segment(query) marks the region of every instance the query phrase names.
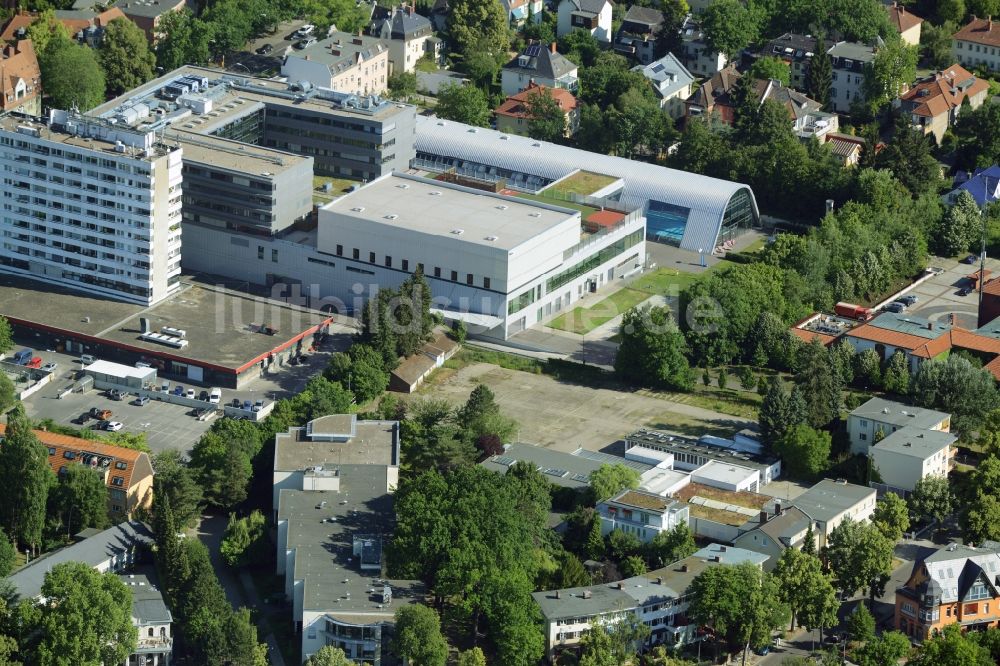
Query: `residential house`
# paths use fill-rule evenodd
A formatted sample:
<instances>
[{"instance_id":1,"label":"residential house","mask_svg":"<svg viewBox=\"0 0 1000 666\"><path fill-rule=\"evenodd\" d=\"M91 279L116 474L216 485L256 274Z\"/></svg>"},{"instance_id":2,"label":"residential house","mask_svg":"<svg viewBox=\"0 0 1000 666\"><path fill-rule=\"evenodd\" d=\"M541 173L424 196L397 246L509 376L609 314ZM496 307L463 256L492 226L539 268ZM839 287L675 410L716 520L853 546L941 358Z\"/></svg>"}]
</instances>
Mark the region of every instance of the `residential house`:
<instances>
[{"instance_id":1,"label":"residential house","mask_svg":"<svg viewBox=\"0 0 1000 666\"><path fill-rule=\"evenodd\" d=\"M496 119L496 129L501 132L527 136L531 119L530 106L533 95L543 95L553 98L558 104L563 113L565 121L565 127L564 136L572 136L579 127L579 105L575 97L568 90L541 86L532 82L524 91L508 97L494 112Z\"/></svg>"},{"instance_id":2,"label":"residential house","mask_svg":"<svg viewBox=\"0 0 1000 666\"><path fill-rule=\"evenodd\" d=\"M663 57L644 66L638 65L632 70L641 72L650 82L660 101L660 105L672 118L677 119L685 115L686 101L691 95L691 89L694 78L673 53L668 53Z\"/></svg>"},{"instance_id":3,"label":"residential house","mask_svg":"<svg viewBox=\"0 0 1000 666\"><path fill-rule=\"evenodd\" d=\"M124 573L131 570L136 563L143 560L155 541L155 536L148 524L137 521L124 521L102 531L94 529L85 530L74 537L74 543L39 557L17 570L7 577L18 597L23 600L36 600L42 598L42 589L45 576L56 565L72 562L83 563L101 573L109 572Z\"/></svg>"},{"instance_id":4,"label":"residential house","mask_svg":"<svg viewBox=\"0 0 1000 666\"><path fill-rule=\"evenodd\" d=\"M881 486L902 495L912 492L918 482L931 476L946 477L952 467L955 451L954 444L958 437L946 431L906 426L888 434L869 449L872 467L877 470L881 479Z\"/></svg>"},{"instance_id":5,"label":"residential house","mask_svg":"<svg viewBox=\"0 0 1000 666\"><path fill-rule=\"evenodd\" d=\"M941 142L946 131L956 123L963 102L968 101L971 109L979 108L986 100L990 83L977 77L962 67L956 64L944 70L936 72L920 80L910 89L900 96L901 103L900 112L910 115L913 126L920 129L924 135L932 135L937 142Z\"/></svg>"},{"instance_id":6,"label":"residential house","mask_svg":"<svg viewBox=\"0 0 1000 666\"><path fill-rule=\"evenodd\" d=\"M756 80L754 84L754 91L760 106L769 99L786 108L792 123L793 132L804 141L814 137L822 143L827 134L840 128L837 115L822 111L822 104L791 88L783 85L778 80Z\"/></svg>"},{"instance_id":7,"label":"residential house","mask_svg":"<svg viewBox=\"0 0 1000 666\"><path fill-rule=\"evenodd\" d=\"M801 549L805 543L811 521L810 517L800 509L794 506L785 507L780 500L776 500L773 513L769 513L766 509L761 511L759 517L749 521L742 528L742 533L732 541L735 547L767 555L768 559L763 565L764 570L771 572L787 548ZM816 539L814 530L814 547Z\"/></svg>"},{"instance_id":8,"label":"residential house","mask_svg":"<svg viewBox=\"0 0 1000 666\"><path fill-rule=\"evenodd\" d=\"M956 176L953 189L942 198L949 205L954 204L959 194L964 191L968 192L973 198L981 209L991 203L1000 200L1000 165L995 165L985 168L977 169L970 175L963 172Z\"/></svg>"},{"instance_id":9,"label":"residential house","mask_svg":"<svg viewBox=\"0 0 1000 666\"><path fill-rule=\"evenodd\" d=\"M159 27L164 18L171 12L180 11L187 7L187 0L127 0L119 6L127 17L143 30L148 40L151 44L156 42L160 32Z\"/></svg>"},{"instance_id":10,"label":"residential house","mask_svg":"<svg viewBox=\"0 0 1000 666\"><path fill-rule=\"evenodd\" d=\"M998 626L1000 619L1000 590L997 585L1000 574L1000 549L996 543L985 544L981 547L965 546L953 543L940 548L916 564L906 582L896 589L894 623L896 629L919 641L929 639L949 625L959 624L964 631L981 631Z\"/></svg>"},{"instance_id":11,"label":"residential house","mask_svg":"<svg viewBox=\"0 0 1000 666\"><path fill-rule=\"evenodd\" d=\"M685 20L680 29L682 42L681 60L691 73L699 77L711 77L726 67L729 62L727 56L715 50L709 46L699 22L694 16L689 15Z\"/></svg>"},{"instance_id":12,"label":"residential house","mask_svg":"<svg viewBox=\"0 0 1000 666\"><path fill-rule=\"evenodd\" d=\"M686 613L691 597L688 591L690 584L699 574L714 566L748 563L761 567L768 556L740 548L712 543L688 557L661 568L617 582L533 593L533 597L541 612L545 637L545 658L552 664L564 652L573 652L579 649L580 640L596 624L614 624L630 617L651 628L643 647L661 645L679 648L698 639L697 627L687 619Z\"/></svg>"},{"instance_id":13,"label":"residential house","mask_svg":"<svg viewBox=\"0 0 1000 666\"><path fill-rule=\"evenodd\" d=\"M728 65L712 75L710 79L702 84L685 102L686 109L685 113L688 118L692 117L713 115L719 121L730 126L735 118L735 110L736 102L733 95L736 84L741 76L735 65Z\"/></svg>"},{"instance_id":14,"label":"residential house","mask_svg":"<svg viewBox=\"0 0 1000 666\"><path fill-rule=\"evenodd\" d=\"M845 167L852 167L858 164L866 143L865 139L852 135L835 132L828 132L825 137L832 153Z\"/></svg>"},{"instance_id":15,"label":"residential house","mask_svg":"<svg viewBox=\"0 0 1000 666\"><path fill-rule=\"evenodd\" d=\"M612 43L612 12L613 4L611 0L560 0L558 6L557 33L560 37L574 30L579 29L587 30L600 42L608 44Z\"/></svg>"},{"instance_id":16,"label":"residential house","mask_svg":"<svg viewBox=\"0 0 1000 666\"><path fill-rule=\"evenodd\" d=\"M42 97L40 68L31 39L24 39L12 44L0 47L0 112L14 111L33 116L41 115L42 107L41 103Z\"/></svg>"},{"instance_id":17,"label":"residential house","mask_svg":"<svg viewBox=\"0 0 1000 666\"><path fill-rule=\"evenodd\" d=\"M535 23L539 23L542 19L542 13L544 9L544 0L500 0L508 18L508 22L514 25L522 25L529 19Z\"/></svg>"},{"instance_id":18,"label":"residential house","mask_svg":"<svg viewBox=\"0 0 1000 666\"><path fill-rule=\"evenodd\" d=\"M654 8L632 5L628 9L614 41L614 50L622 54L633 58L642 65L646 65L652 62L656 56L656 45L664 18L662 12Z\"/></svg>"},{"instance_id":19,"label":"residential house","mask_svg":"<svg viewBox=\"0 0 1000 666\"><path fill-rule=\"evenodd\" d=\"M618 529L635 536L643 543L648 543L660 532L669 531L682 522L689 523L689 510L685 503L645 491L635 490L626 490L609 499L599 502L597 506L597 512L601 519L602 534L607 534Z\"/></svg>"},{"instance_id":20,"label":"residential house","mask_svg":"<svg viewBox=\"0 0 1000 666\"><path fill-rule=\"evenodd\" d=\"M921 26L924 19L914 14L904 6L895 1L887 8L891 25L899 32L901 38L904 43L913 46L920 46Z\"/></svg>"},{"instance_id":21,"label":"residential house","mask_svg":"<svg viewBox=\"0 0 1000 666\"><path fill-rule=\"evenodd\" d=\"M867 522L875 510L876 502L876 491L872 488L849 483L844 480L824 479L819 482L792 500L791 504L810 517L819 548L825 547L829 536L835 528L845 520L849 519L855 522Z\"/></svg>"},{"instance_id":22,"label":"residential house","mask_svg":"<svg viewBox=\"0 0 1000 666\"><path fill-rule=\"evenodd\" d=\"M433 34L433 27L429 19L415 12L414 7L402 5L385 11L369 25L368 32L370 36L379 38L388 45L388 56L391 70L390 74L415 71L416 63L428 53L436 60L434 49L437 43Z\"/></svg>"},{"instance_id":23,"label":"residential house","mask_svg":"<svg viewBox=\"0 0 1000 666\"><path fill-rule=\"evenodd\" d=\"M817 45L817 37L787 32L779 37L772 40L759 52L758 57L771 57L779 59L788 64L790 71L790 87L800 90L806 90L809 82L809 67Z\"/></svg>"},{"instance_id":24,"label":"residential house","mask_svg":"<svg viewBox=\"0 0 1000 666\"><path fill-rule=\"evenodd\" d=\"M142 573L120 574L120 579L129 589L132 595L131 617L133 626L137 627L138 637L136 649L129 657L125 666L167 666L171 663L173 639L172 632L172 615L164 600L162 592L149 576Z\"/></svg>"},{"instance_id":25,"label":"residential house","mask_svg":"<svg viewBox=\"0 0 1000 666\"><path fill-rule=\"evenodd\" d=\"M848 413L847 426L851 453L857 455L869 455L878 433L884 438L903 428L914 428L918 430L937 431L946 433L950 431L951 418L949 414L931 409L907 405L887 399L875 397Z\"/></svg>"},{"instance_id":26,"label":"residential house","mask_svg":"<svg viewBox=\"0 0 1000 666\"><path fill-rule=\"evenodd\" d=\"M501 90L507 96L517 94L526 88L533 82L540 86L565 89L575 93L578 85L578 67L558 52L556 42L548 46L534 42L527 45L524 50L503 67L501 74Z\"/></svg>"},{"instance_id":27,"label":"residential house","mask_svg":"<svg viewBox=\"0 0 1000 666\"><path fill-rule=\"evenodd\" d=\"M108 490L108 514L115 520L128 519L140 508L147 509L151 507L154 474L149 455L141 451L107 444L94 440L83 439L36 429L34 433L47 450L49 466L57 477L64 473L64 469L70 464L81 464L89 466L102 474ZM6 426L0 423L0 440L4 434Z\"/></svg>"},{"instance_id":28,"label":"residential house","mask_svg":"<svg viewBox=\"0 0 1000 666\"><path fill-rule=\"evenodd\" d=\"M66 27L72 37L78 41L92 47L100 44L105 29L110 22L116 19L129 19L117 5L99 11L95 8L58 10L54 12L56 19ZM28 27L38 18L38 14L27 12L20 12L11 18L0 33L0 41L11 42L26 37Z\"/></svg>"},{"instance_id":29,"label":"residential house","mask_svg":"<svg viewBox=\"0 0 1000 666\"><path fill-rule=\"evenodd\" d=\"M362 96L381 95L387 90L387 81L389 74L389 49L381 39L342 32L333 32L330 36L320 40L314 45L286 55L280 72L291 81L304 81L318 87L331 88L338 91Z\"/></svg>"},{"instance_id":30,"label":"residential house","mask_svg":"<svg viewBox=\"0 0 1000 666\"><path fill-rule=\"evenodd\" d=\"M830 47L827 51L831 58L832 76L830 91L829 107L834 111L840 113L849 112L853 103L864 101L865 95L863 84L866 73L875 56L876 47L859 43L841 41Z\"/></svg>"},{"instance_id":31,"label":"residential house","mask_svg":"<svg viewBox=\"0 0 1000 666\"><path fill-rule=\"evenodd\" d=\"M1000 71L1000 21L995 26L991 18L980 19L974 16L970 22L965 25L952 36L952 49L955 59L962 65L969 68L982 67L995 72Z\"/></svg>"}]
</instances>

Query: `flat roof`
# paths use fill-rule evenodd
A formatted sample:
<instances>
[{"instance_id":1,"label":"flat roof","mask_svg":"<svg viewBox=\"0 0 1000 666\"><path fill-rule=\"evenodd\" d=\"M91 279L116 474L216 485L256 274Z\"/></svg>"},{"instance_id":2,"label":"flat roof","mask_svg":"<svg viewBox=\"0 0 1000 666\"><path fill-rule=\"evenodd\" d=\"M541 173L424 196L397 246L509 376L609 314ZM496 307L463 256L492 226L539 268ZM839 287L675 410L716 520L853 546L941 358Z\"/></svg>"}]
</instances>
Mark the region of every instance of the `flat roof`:
<instances>
[{"instance_id":1,"label":"flat roof","mask_svg":"<svg viewBox=\"0 0 1000 666\"><path fill-rule=\"evenodd\" d=\"M309 467L335 467L347 465L378 465L390 466L399 464L395 435L397 421L365 421L356 421L355 435L346 441L314 441L309 439L305 428L293 428L288 432L276 434L274 466L274 471L302 471Z\"/></svg>"},{"instance_id":2,"label":"flat roof","mask_svg":"<svg viewBox=\"0 0 1000 666\"><path fill-rule=\"evenodd\" d=\"M38 139L49 141L92 151L96 153L107 153L118 158L125 157L140 161L151 162L167 154L174 149L158 141L153 143L153 150L148 155L142 150L133 150L130 146L126 147L127 153L119 153L116 149L116 144L114 140L104 140L98 137L91 137L72 134L53 128L46 118L16 116L9 113L1 113L0 118L0 129L16 133L19 127L32 127L38 131ZM132 132L124 128L115 128L117 132L125 131L131 134L142 135L141 131Z\"/></svg>"},{"instance_id":3,"label":"flat roof","mask_svg":"<svg viewBox=\"0 0 1000 666\"><path fill-rule=\"evenodd\" d=\"M190 131L172 131L165 134L166 139L173 139L179 143L183 151L184 160L189 161L210 164L215 167L228 169L255 177L262 176L270 177L279 172L296 167L304 162L312 162L313 157L293 154L273 148L267 148Z\"/></svg>"},{"instance_id":4,"label":"flat roof","mask_svg":"<svg viewBox=\"0 0 1000 666\"><path fill-rule=\"evenodd\" d=\"M606 502L624 505L659 513L666 513L672 506L681 504L675 500L652 493L639 490L625 490Z\"/></svg>"},{"instance_id":5,"label":"flat roof","mask_svg":"<svg viewBox=\"0 0 1000 666\"><path fill-rule=\"evenodd\" d=\"M383 225L467 243L510 250L574 217L579 224L580 213L574 210L538 203L520 198L494 194L430 179L396 173L391 173L376 180L323 206L323 210L355 219L362 223Z\"/></svg>"},{"instance_id":6,"label":"flat roof","mask_svg":"<svg viewBox=\"0 0 1000 666\"><path fill-rule=\"evenodd\" d=\"M145 379L151 375L155 374L155 369L151 368L135 368L137 367L112 362L104 360L97 360L85 367L86 371L109 375L122 378L128 378Z\"/></svg>"},{"instance_id":7,"label":"flat roof","mask_svg":"<svg viewBox=\"0 0 1000 666\"><path fill-rule=\"evenodd\" d=\"M353 554L353 537L385 539L390 536L394 518L392 496L386 492L388 468L383 465L352 465L343 467L339 491L307 491L284 489L279 492L278 521L287 520L287 549L295 551L294 571L285 572L304 582L303 610L325 612L358 623L370 623L391 618L400 606L419 602L425 597L425 587L418 581L382 580L382 570L362 571ZM381 595L383 584L392 588L392 601L384 605Z\"/></svg>"},{"instance_id":8,"label":"flat roof","mask_svg":"<svg viewBox=\"0 0 1000 666\"><path fill-rule=\"evenodd\" d=\"M548 482L561 486L572 488L584 488L589 486L589 475L601 467L603 463L567 453L524 443L513 443L506 446L503 453L490 457L479 464L483 467L502 474L517 462L523 461L538 467Z\"/></svg>"},{"instance_id":9,"label":"flat roof","mask_svg":"<svg viewBox=\"0 0 1000 666\"><path fill-rule=\"evenodd\" d=\"M778 462L778 458L769 454L755 454L735 449L721 447L658 431L642 430L628 435L626 439L637 443L645 448L649 448L667 450L675 454L679 453L696 453L710 460L716 460L726 463L732 463L753 469L766 470L772 465Z\"/></svg>"},{"instance_id":10,"label":"flat roof","mask_svg":"<svg viewBox=\"0 0 1000 666\"><path fill-rule=\"evenodd\" d=\"M949 419L949 414L936 410L901 403L875 396L849 413L853 417L870 420L900 426L913 426L918 428L929 429L935 427L943 421Z\"/></svg>"},{"instance_id":11,"label":"flat roof","mask_svg":"<svg viewBox=\"0 0 1000 666\"><path fill-rule=\"evenodd\" d=\"M957 437L950 433L938 430L930 430L913 426L906 426L891 433L872 447L872 451L884 451L911 456L923 460L945 449L957 441Z\"/></svg>"},{"instance_id":12,"label":"flat roof","mask_svg":"<svg viewBox=\"0 0 1000 666\"><path fill-rule=\"evenodd\" d=\"M714 460L707 463L701 467L691 472L692 477L696 476L713 480L723 483L728 483L736 485L744 481L751 475L759 475L759 470L724 462Z\"/></svg>"},{"instance_id":13,"label":"flat roof","mask_svg":"<svg viewBox=\"0 0 1000 666\"><path fill-rule=\"evenodd\" d=\"M182 289L152 307L122 302L20 276L0 273L0 313L15 323L57 334L64 332L141 353L148 352L156 356L240 371L247 365L289 346L293 340L309 329L330 320L333 334L338 327L331 316L301 307L184 280ZM181 350L140 339L140 318L148 318L153 331L158 331L164 326L185 330L189 345ZM262 324L278 332L273 336L260 331ZM349 333L347 327L339 327L342 333Z\"/></svg>"},{"instance_id":14,"label":"flat roof","mask_svg":"<svg viewBox=\"0 0 1000 666\"><path fill-rule=\"evenodd\" d=\"M654 468L644 476L640 484L640 488L652 493L661 494L666 493L683 480L689 478L690 474L671 469L666 469Z\"/></svg>"},{"instance_id":15,"label":"flat roof","mask_svg":"<svg viewBox=\"0 0 1000 666\"><path fill-rule=\"evenodd\" d=\"M947 333L952 327L947 324L912 315L901 313L885 312L870 321L866 325L873 327L923 338L930 340L935 339Z\"/></svg>"},{"instance_id":16,"label":"flat roof","mask_svg":"<svg viewBox=\"0 0 1000 666\"><path fill-rule=\"evenodd\" d=\"M637 461L631 460L612 454L587 450L579 447L572 455L583 458L603 464L613 465L618 464L634 469L641 474L653 468L653 465Z\"/></svg>"},{"instance_id":17,"label":"flat roof","mask_svg":"<svg viewBox=\"0 0 1000 666\"><path fill-rule=\"evenodd\" d=\"M814 520L827 521L832 519L869 497L875 498L876 490L867 487L831 479L824 479L819 482L794 499L790 503L804 512Z\"/></svg>"}]
</instances>

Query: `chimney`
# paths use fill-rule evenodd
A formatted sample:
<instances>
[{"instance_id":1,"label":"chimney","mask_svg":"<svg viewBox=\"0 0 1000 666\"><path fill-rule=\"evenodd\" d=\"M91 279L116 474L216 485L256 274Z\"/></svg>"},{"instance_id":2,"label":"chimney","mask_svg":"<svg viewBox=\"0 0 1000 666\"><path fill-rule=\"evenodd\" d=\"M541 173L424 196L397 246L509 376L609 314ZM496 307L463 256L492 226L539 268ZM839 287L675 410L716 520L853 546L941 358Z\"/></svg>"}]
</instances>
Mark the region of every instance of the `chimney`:
<instances>
[{"instance_id":1,"label":"chimney","mask_svg":"<svg viewBox=\"0 0 1000 666\"><path fill-rule=\"evenodd\" d=\"M686 564L684 564L680 566L680 572L686 573L687 571L688 573L688 565Z\"/></svg>"},{"instance_id":2,"label":"chimney","mask_svg":"<svg viewBox=\"0 0 1000 666\"><path fill-rule=\"evenodd\" d=\"M550 50L553 54L557 52L557 43L558 42L554 41L550 43Z\"/></svg>"},{"instance_id":3,"label":"chimney","mask_svg":"<svg viewBox=\"0 0 1000 666\"><path fill-rule=\"evenodd\" d=\"M933 330L933 322L929 321L928 320L927 326L927 330Z\"/></svg>"},{"instance_id":4,"label":"chimney","mask_svg":"<svg viewBox=\"0 0 1000 666\"><path fill-rule=\"evenodd\" d=\"M556 590L555 593L555 597L556 599L560 599L561 598L561 594L560 590Z\"/></svg>"},{"instance_id":5,"label":"chimney","mask_svg":"<svg viewBox=\"0 0 1000 666\"><path fill-rule=\"evenodd\" d=\"M409 10L409 14L411 17L413 16L415 12L415 8L414 5L411 4L408 9Z\"/></svg>"},{"instance_id":6,"label":"chimney","mask_svg":"<svg viewBox=\"0 0 1000 666\"><path fill-rule=\"evenodd\" d=\"M619 581L617 584L617 588L618 590L622 590L624 589L624 585L623 582Z\"/></svg>"},{"instance_id":7,"label":"chimney","mask_svg":"<svg viewBox=\"0 0 1000 666\"><path fill-rule=\"evenodd\" d=\"M768 514L766 510L761 510L760 513L760 524L762 525L766 523L768 519Z\"/></svg>"},{"instance_id":8,"label":"chimney","mask_svg":"<svg viewBox=\"0 0 1000 666\"><path fill-rule=\"evenodd\" d=\"M723 545L719 548L720 552L727 552L727 546Z\"/></svg>"},{"instance_id":9,"label":"chimney","mask_svg":"<svg viewBox=\"0 0 1000 666\"><path fill-rule=\"evenodd\" d=\"M590 599L592 595L591 591L589 590L584 590L582 594L583 599Z\"/></svg>"},{"instance_id":10,"label":"chimney","mask_svg":"<svg viewBox=\"0 0 1000 666\"><path fill-rule=\"evenodd\" d=\"M710 558L711 563L712 562L716 562L717 563L721 562L721 558L719 555L715 555Z\"/></svg>"},{"instance_id":11,"label":"chimney","mask_svg":"<svg viewBox=\"0 0 1000 666\"><path fill-rule=\"evenodd\" d=\"M782 513L782 505L780 501L781 500L776 500L774 506L774 512L775 516L780 516Z\"/></svg>"},{"instance_id":12,"label":"chimney","mask_svg":"<svg viewBox=\"0 0 1000 666\"><path fill-rule=\"evenodd\" d=\"M659 575L656 579L656 584L658 585L662 585L663 580L661 576L660 578Z\"/></svg>"}]
</instances>

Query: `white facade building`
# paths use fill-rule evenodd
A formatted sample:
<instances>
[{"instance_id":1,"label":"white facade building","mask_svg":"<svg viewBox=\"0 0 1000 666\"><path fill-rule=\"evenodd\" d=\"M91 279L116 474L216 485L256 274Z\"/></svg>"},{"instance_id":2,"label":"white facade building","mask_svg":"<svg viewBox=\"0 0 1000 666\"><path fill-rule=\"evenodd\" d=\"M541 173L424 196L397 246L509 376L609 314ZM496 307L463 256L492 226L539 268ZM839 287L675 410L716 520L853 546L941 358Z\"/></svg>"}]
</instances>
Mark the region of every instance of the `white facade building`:
<instances>
[{"instance_id":1,"label":"white facade building","mask_svg":"<svg viewBox=\"0 0 1000 666\"><path fill-rule=\"evenodd\" d=\"M904 404L881 398L872 398L848 414L847 427L851 445L851 454L868 455L875 442L878 432L884 438L899 430L909 427L926 430L949 432L951 418L949 414L935 410Z\"/></svg>"},{"instance_id":2,"label":"white facade building","mask_svg":"<svg viewBox=\"0 0 1000 666\"><path fill-rule=\"evenodd\" d=\"M892 433L872 447L870 455L873 467L877 469L883 483L890 489L908 492L914 490L917 482L930 476L946 477L950 469L955 450L953 445L957 438L952 434L938 430L927 430L911 426L907 426Z\"/></svg>"},{"instance_id":3,"label":"white facade building","mask_svg":"<svg viewBox=\"0 0 1000 666\"><path fill-rule=\"evenodd\" d=\"M660 532L671 530L682 522L689 522L689 510L686 504L654 493L637 490L626 490L611 498L598 503L596 508L601 520L602 534L607 534L617 529L634 535L643 543L648 543Z\"/></svg>"},{"instance_id":4,"label":"white facade building","mask_svg":"<svg viewBox=\"0 0 1000 666\"><path fill-rule=\"evenodd\" d=\"M613 5L611 0L561 0L558 5L557 36L562 36L578 29L587 30L600 42L610 44L612 40L612 15Z\"/></svg>"},{"instance_id":5,"label":"white facade building","mask_svg":"<svg viewBox=\"0 0 1000 666\"><path fill-rule=\"evenodd\" d=\"M843 480L824 479L790 502L813 521L819 547L825 547L829 536L836 527L846 520L857 522L865 522L869 521L876 507L876 489L849 483Z\"/></svg>"},{"instance_id":6,"label":"white facade building","mask_svg":"<svg viewBox=\"0 0 1000 666\"><path fill-rule=\"evenodd\" d=\"M54 109L47 120L14 115L0 116L0 167L3 173L0 271L19 274L112 298L148 305L162 300L178 289L181 270L181 217L182 149L159 144L155 133L118 128L108 122Z\"/></svg>"}]
</instances>

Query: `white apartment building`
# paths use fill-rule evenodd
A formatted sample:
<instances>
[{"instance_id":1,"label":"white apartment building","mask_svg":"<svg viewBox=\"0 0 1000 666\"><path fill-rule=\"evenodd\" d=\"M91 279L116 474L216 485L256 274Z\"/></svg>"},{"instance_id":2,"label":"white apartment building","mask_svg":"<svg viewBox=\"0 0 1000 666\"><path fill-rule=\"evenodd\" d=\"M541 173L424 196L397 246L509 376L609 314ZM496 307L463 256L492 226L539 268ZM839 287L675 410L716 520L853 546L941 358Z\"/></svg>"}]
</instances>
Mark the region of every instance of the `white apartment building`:
<instances>
[{"instance_id":1,"label":"white apartment building","mask_svg":"<svg viewBox=\"0 0 1000 666\"><path fill-rule=\"evenodd\" d=\"M995 26L991 17L983 18L973 17L971 21L952 36L952 51L956 60L962 65L967 68L983 67L994 72L1000 71L1000 19Z\"/></svg>"},{"instance_id":2,"label":"white apartment building","mask_svg":"<svg viewBox=\"0 0 1000 666\"><path fill-rule=\"evenodd\" d=\"M957 439L953 434L938 430L928 430L911 426L906 426L892 433L872 447L870 455L873 467L877 470L883 484L891 490L908 492L913 491L917 482L930 476L947 476L955 453L953 445Z\"/></svg>"},{"instance_id":3,"label":"white apartment building","mask_svg":"<svg viewBox=\"0 0 1000 666\"><path fill-rule=\"evenodd\" d=\"M390 53L385 42L378 38L335 31L328 37L307 48L290 52L285 58L280 72L291 82L307 82L314 86L362 96L381 95L387 91L390 72Z\"/></svg>"},{"instance_id":4,"label":"white apartment building","mask_svg":"<svg viewBox=\"0 0 1000 666\"><path fill-rule=\"evenodd\" d=\"M19 274L110 298L149 305L162 300L178 289L181 266L182 149L159 143L155 133L116 127L109 122L54 109L47 120L14 114L0 115L0 169L3 173L0 271Z\"/></svg>"},{"instance_id":5,"label":"white apartment building","mask_svg":"<svg viewBox=\"0 0 1000 666\"><path fill-rule=\"evenodd\" d=\"M925 430L935 430L947 433L950 429L950 415L939 411L900 403L880 398L873 398L852 411L848 416L847 428L851 444L851 454L869 455L879 432L884 439L900 429L910 427Z\"/></svg>"}]
</instances>

